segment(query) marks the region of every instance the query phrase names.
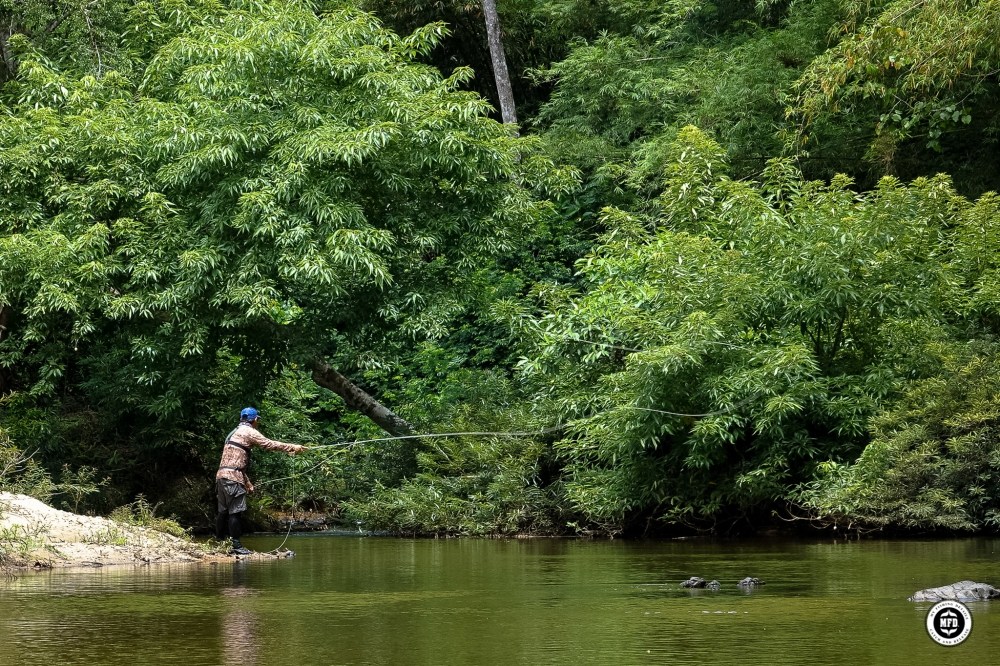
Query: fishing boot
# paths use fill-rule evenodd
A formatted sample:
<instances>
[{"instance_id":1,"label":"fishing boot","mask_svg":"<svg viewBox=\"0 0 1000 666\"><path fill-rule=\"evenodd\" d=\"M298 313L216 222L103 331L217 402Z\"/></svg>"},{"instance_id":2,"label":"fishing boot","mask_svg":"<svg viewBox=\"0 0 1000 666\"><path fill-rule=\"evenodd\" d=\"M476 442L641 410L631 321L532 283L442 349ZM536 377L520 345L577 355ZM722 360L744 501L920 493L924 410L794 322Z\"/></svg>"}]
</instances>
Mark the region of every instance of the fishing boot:
<instances>
[{"instance_id":1,"label":"fishing boot","mask_svg":"<svg viewBox=\"0 0 1000 666\"><path fill-rule=\"evenodd\" d=\"M238 555L247 555L253 552L240 544L240 538L242 534L240 515L239 513L235 513L228 516L229 532L232 542L232 553Z\"/></svg>"},{"instance_id":2,"label":"fishing boot","mask_svg":"<svg viewBox=\"0 0 1000 666\"><path fill-rule=\"evenodd\" d=\"M228 527L228 523L229 517L227 512L223 511L217 514L216 521L215 536L221 542L229 536Z\"/></svg>"},{"instance_id":3,"label":"fishing boot","mask_svg":"<svg viewBox=\"0 0 1000 666\"><path fill-rule=\"evenodd\" d=\"M234 538L232 541L232 546L231 553L237 555L247 555L252 554L252 551L243 546L238 539Z\"/></svg>"}]
</instances>

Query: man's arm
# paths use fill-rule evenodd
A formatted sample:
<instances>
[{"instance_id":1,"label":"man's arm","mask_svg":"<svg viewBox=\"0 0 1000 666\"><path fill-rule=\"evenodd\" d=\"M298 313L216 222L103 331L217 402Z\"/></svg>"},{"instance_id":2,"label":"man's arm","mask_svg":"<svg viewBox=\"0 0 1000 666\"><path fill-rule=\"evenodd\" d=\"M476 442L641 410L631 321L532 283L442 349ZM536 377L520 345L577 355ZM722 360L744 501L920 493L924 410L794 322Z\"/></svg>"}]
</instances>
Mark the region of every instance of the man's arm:
<instances>
[{"instance_id":1,"label":"man's arm","mask_svg":"<svg viewBox=\"0 0 1000 666\"><path fill-rule=\"evenodd\" d=\"M281 442L267 438L257 430L253 429L247 435L248 445L270 450L279 451L293 455L306 450L307 447L301 445Z\"/></svg>"}]
</instances>

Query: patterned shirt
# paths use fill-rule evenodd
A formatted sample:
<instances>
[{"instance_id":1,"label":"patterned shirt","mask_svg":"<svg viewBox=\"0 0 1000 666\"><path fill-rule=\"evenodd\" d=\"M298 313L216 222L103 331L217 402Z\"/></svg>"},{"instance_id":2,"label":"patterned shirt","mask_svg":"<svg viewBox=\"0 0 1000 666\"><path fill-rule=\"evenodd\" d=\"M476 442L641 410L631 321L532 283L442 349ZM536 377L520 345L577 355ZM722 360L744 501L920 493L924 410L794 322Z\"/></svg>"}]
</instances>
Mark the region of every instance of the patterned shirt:
<instances>
[{"instance_id":1,"label":"patterned shirt","mask_svg":"<svg viewBox=\"0 0 1000 666\"><path fill-rule=\"evenodd\" d=\"M244 485L248 491L253 491L253 485L246 473L246 468L249 461L249 449L256 447L268 450L280 451L292 454L301 451L305 448L299 445L280 442L268 439L255 428L248 423L240 423L230 436L223 448L219 469L216 476L217 480L223 479L232 481Z\"/></svg>"}]
</instances>

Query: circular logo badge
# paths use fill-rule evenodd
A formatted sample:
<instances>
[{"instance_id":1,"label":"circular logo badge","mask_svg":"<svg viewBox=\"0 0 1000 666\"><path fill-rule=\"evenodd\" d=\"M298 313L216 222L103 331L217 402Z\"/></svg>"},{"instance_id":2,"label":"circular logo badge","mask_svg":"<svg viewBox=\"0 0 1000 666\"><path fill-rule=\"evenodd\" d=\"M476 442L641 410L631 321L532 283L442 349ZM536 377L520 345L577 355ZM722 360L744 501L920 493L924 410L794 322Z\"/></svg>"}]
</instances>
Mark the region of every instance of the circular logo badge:
<instances>
[{"instance_id":1,"label":"circular logo badge","mask_svg":"<svg viewBox=\"0 0 1000 666\"><path fill-rule=\"evenodd\" d=\"M926 618L926 625L927 631L931 638L940 645L949 646L955 646L963 642L970 635L972 628L972 617L970 612L964 604L953 600L947 600L936 603L929 611Z\"/></svg>"}]
</instances>

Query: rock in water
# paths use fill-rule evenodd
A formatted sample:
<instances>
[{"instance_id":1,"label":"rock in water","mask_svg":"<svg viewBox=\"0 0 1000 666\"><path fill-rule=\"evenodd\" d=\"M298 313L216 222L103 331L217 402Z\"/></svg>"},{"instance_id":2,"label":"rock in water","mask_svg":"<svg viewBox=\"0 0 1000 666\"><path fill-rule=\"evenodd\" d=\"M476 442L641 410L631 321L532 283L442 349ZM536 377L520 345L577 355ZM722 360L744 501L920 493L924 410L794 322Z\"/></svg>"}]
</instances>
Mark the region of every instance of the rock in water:
<instances>
[{"instance_id":1,"label":"rock in water","mask_svg":"<svg viewBox=\"0 0 1000 666\"><path fill-rule=\"evenodd\" d=\"M680 583L680 586L684 588L705 588L707 585L709 583L702 578L693 576L687 580Z\"/></svg>"},{"instance_id":2,"label":"rock in water","mask_svg":"<svg viewBox=\"0 0 1000 666\"><path fill-rule=\"evenodd\" d=\"M945 600L968 601L979 601L992 599L1000 597L1000 590L988 584L966 580L949 585L918 591L907 600L917 602L926 601L935 602Z\"/></svg>"},{"instance_id":3,"label":"rock in water","mask_svg":"<svg viewBox=\"0 0 1000 666\"><path fill-rule=\"evenodd\" d=\"M764 581L754 577L746 577L737 583L737 586L741 588L752 588L760 586L765 584Z\"/></svg>"}]
</instances>

